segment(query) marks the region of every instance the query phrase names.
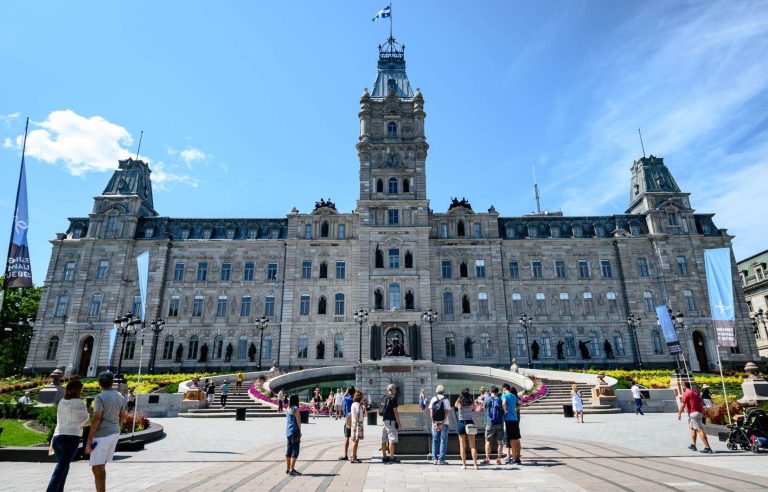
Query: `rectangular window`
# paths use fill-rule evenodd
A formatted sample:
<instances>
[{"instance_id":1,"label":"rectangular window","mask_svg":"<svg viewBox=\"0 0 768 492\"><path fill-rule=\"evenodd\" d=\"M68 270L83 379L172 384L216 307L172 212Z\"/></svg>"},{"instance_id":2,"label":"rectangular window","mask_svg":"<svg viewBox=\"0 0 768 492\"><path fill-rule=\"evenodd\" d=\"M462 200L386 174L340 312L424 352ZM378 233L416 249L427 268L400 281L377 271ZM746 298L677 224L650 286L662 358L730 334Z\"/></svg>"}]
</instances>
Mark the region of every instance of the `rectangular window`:
<instances>
[{"instance_id":1,"label":"rectangular window","mask_svg":"<svg viewBox=\"0 0 768 492\"><path fill-rule=\"evenodd\" d=\"M335 299L335 315L338 316L343 316L345 311L345 298L343 294L336 294Z\"/></svg>"},{"instance_id":2,"label":"rectangular window","mask_svg":"<svg viewBox=\"0 0 768 492\"><path fill-rule=\"evenodd\" d=\"M399 210L395 209L389 209L388 212L388 224L398 224L399 222Z\"/></svg>"},{"instance_id":3,"label":"rectangular window","mask_svg":"<svg viewBox=\"0 0 768 492\"><path fill-rule=\"evenodd\" d=\"M584 260L580 260L579 263L579 272L580 278L589 278L590 276L590 270L588 261Z\"/></svg>"},{"instance_id":4,"label":"rectangular window","mask_svg":"<svg viewBox=\"0 0 768 492\"><path fill-rule=\"evenodd\" d=\"M98 267L96 274L96 279L103 280L107 278L108 274L109 262L106 260L101 260Z\"/></svg>"},{"instance_id":5,"label":"rectangular window","mask_svg":"<svg viewBox=\"0 0 768 492\"><path fill-rule=\"evenodd\" d=\"M455 341L454 337L446 337L445 340L446 352L446 356L449 357L455 357L456 355L456 350Z\"/></svg>"},{"instance_id":6,"label":"rectangular window","mask_svg":"<svg viewBox=\"0 0 768 492\"><path fill-rule=\"evenodd\" d=\"M486 276L484 260L476 260L476 274L477 278L483 278Z\"/></svg>"},{"instance_id":7,"label":"rectangular window","mask_svg":"<svg viewBox=\"0 0 768 492\"><path fill-rule=\"evenodd\" d=\"M689 273L686 257L684 256L677 256L677 260L678 272L681 276L687 276Z\"/></svg>"},{"instance_id":8,"label":"rectangular window","mask_svg":"<svg viewBox=\"0 0 768 492\"><path fill-rule=\"evenodd\" d=\"M441 224L440 227L440 237L444 239L448 237L448 229L447 224Z\"/></svg>"},{"instance_id":9,"label":"rectangular window","mask_svg":"<svg viewBox=\"0 0 768 492\"><path fill-rule=\"evenodd\" d=\"M564 278L566 277L566 273L565 262L562 260L556 260L555 262L556 276L558 278Z\"/></svg>"},{"instance_id":10,"label":"rectangular window","mask_svg":"<svg viewBox=\"0 0 768 492\"><path fill-rule=\"evenodd\" d=\"M561 314L565 315L569 315L571 314L570 305L569 295L566 293L561 293L560 296Z\"/></svg>"},{"instance_id":11,"label":"rectangular window","mask_svg":"<svg viewBox=\"0 0 768 492\"><path fill-rule=\"evenodd\" d=\"M197 281L205 281L207 280L207 276L208 264L207 262L200 262L198 266L197 275Z\"/></svg>"},{"instance_id":12,"label":"rectangular window","mask_svg":"<svg viewBox=\"0 0 768 492\"><path fill-rule=\"evenodd\" d=\"M192 314L193 317L201 317L203 312L203 308L204 298L203 296L195 296L193 305Z\"/></svg>"},{"instance_id":13,"label":"rectangular window","mask_svg":"<svg viewBox=\"0 0 768 492\"><path fill-rule=\"evenodd\" d=\"M243 280L246 281L253 281L254 277L254 263L252 262L246 262L244 266L244 273Z\"/></svg>"},{"instance_id":14,"label":"rectangular window","mask_svg":"<svg viewBox=\"0 0 768 492\"><path fill-rule=\"evenodd\" d=\"M270 281L275 281L277 277L277 263L268 263L267 274L267 280Z\"/></svg>"},{"instance_id":15,"label":"rectangular window","mask_svg":"<svg viewBox=\"0 0 768 492\"><path fill-rule=\"evenodd\" d=\"M697 309L695 299L691 290L685 290L683 291L686 303L686 307L688 311L696 311Z\"/></svg>"},{"instance_id":16,"label":"rectangular window","mask_svg":"<svg viewBox=\"0 0 768 492\"><path fill-rule=\"evenodd\" d=\"M304 235L305 239L312 239L312 225L310 224L306 224L305 226L305 230Z\"/></svg>"},{"instance_id":17,"label":"rectangular window","mask_svg":"<svg viewBox=\"0 0 768 492\"><path fill-rule=\"evenodd\" d=\"M638 275L641 277L649 277L649 268L648 263L646 258L638 258L637 261Z\"/></svg>"},{"instance_id":18,"label":"rectangular window","mask_svg":"<svg viewBox=\"0 0 768 492\"><path fill-rule=\"evenodd\" d=\"M618 312L618 306L616 297L616 293L610 292L608 294L607 292L608 310L609 314L617 314Z\"/></svg>"},{"instance_id":19,"label":"rectangular window","mask_svg":"<svg viewBox=\"0 0 768 492\"><path fill-rule=\"evenodd\" d=\"M345 239L346 237L346 228L345 224L339 224L338 227L338 239Z\"/></svg>"},{"instance_id":20,"label":"rectangular window","mask_svg":"<svg viewBox=\"0 0 768 492\"><path fill-rule=\"evenodd\" d=\"M184 281L185 264L184 262L176 262L174 272L174 281Z\"/></svg>"},{"instance_id":21,"label":"rectangular window","mask_svg":"<svg viewBox=\"0 0 768 492\"><path fill-rule=\"evenodd\" d=\"M453 296L451 292L443 292L443 315L454 315L454 309Z\"/></svg>"},{"instance_id":22,"label":"rectangular window","mask_svg":"<svg viewBox=\"0 0 768 492\"><path fill-rule=\"evenodd\" d=\"M100 308L102 300L102 294L98 293L92 296L90 305L89 310L89 316L99 316Z\"/></svg>"},{"instance_id":23,"label":"rectangular window","mask_svg":"<svg viewBox=\"0 0 768 492\"><path fill-rule=\"evenodd\" d=\"M304 316L308 316L309 315L310 305L310 298L309 294L302 294L300 298L300 315Z\"/></svg>"},{"instance_id":24,"label":"rectangular window","mask_svg":"<svg viewBox=\"0 0 768 492\"><path fill-rule=\"evenodd\" d=\"M72 261L65 263L65 266L63 274L63 280L66 281L70 281L74 280L75 267L76 263L76 262Z\"/></svg>"},{"instance_id":25,"label":"rectangular window","mask_svg":"<svg viewBox=\"0 0 768 492\"><path fill-rule=\"evenodd\" d=\"M180 301L180 296L172 296L169 303L168 317L178 317L179 313Z\"/></svg>"},{"instance_id":26,"label":"rectangular window","mask_svg":"<svg viewBox=\"0 0 768 492\"><path fill-rule=\"evenodd\" d=\"M510 278L519 278L519 266L517 261L511 260L513 261L509 261L509 270Z\"/></svg>"},{"instance_id":27,"label":"rectangular window","mask_svg":"<svg viewBox=\"0 0 768 492\"><path fill-rule=\"evenodd\" d=\"M312 263L311 261L306 261L306 260L302 262L302 279L311 279Z\"/></svg>"},{"instance_id":28,"label":"rectangular window","mask_svg":"<svg viewBox=\"0 0 768 492\"><path fill-rule=\"evenodd\" d=\"M399 258L399 249L394 248L388 250L389 260L389 268L398 268L400 267Z\"/></svg>"},{"instance_id":29,"label":"rectangular window","mask_svg":"<svg viewBox=\"0 0 768 492\"><path fill-rule=\"evenodd\" d=\"M442 278L449 279L451 278L452 274L452 265L451 260L442 260L441 267L442 274Z\"/></svg>"},{"instance_id":30,"label":"rectangular window","mask_svg":"<svg viewBox=\"0 0 768 492\"><path fill-rule=\"evenodd\" d=\"M532 277L535 278L542 278L543 274L542 265L540 261L534 261L531 263L532 269Z\"/></svg>"},{"instance_id":31,"label":"rectangular window","mask_svg":"<svg viewBox=\"0 0 768 492\"><path fill-rule=\"evenodd\" d=\"M478 298L478 302L479 314L485 316L489 315L489 308L488 297L486 293L479 293Z\"/></svg>"},{"instance_id":32,"label":"rectangular window","mask_svg":"<svg viewBox=\"0 0 768 492\"><path fill-rule=\"evenodd\" d=\"M268 295L265 297L264 316L269 317L274 316L275 310L275 297L271 295Z\"/></svg>"},{"instance_id":33,"label":"rectangular window","mask_svg":"<svg viewBox=\"0 0 768 492\"><path fill-rule=\"evenodd\" d=\"M476 238L480 238L482 237L481 224L477 223L473 225L474 231L474 237Z\"/></svg>"},{"instance_id":34,"label":"rectangular window","mask_svg":"<svg viewBox=\"0 0 768 492\"><path fill-rule=\"evenodd\" d=\"M602 260L601 261L601 268L603 277L608 278L612 278L612 268L610 260L604 260L606 259Z\"/></svg>"},{"instance_id":35,"label":"rectangular window","mask_svg":"<svg viewBox=\"0 0 768 492\"><path fill-rule=\"evenodd\" d=\"M227 296L219 296L218 299L216 315L218 317L223 317L227 315L227 309L228 301Z\"/></svg>"},{"instance_id":36,"label":"rectangular window","mask_svg":"<svg viewBox=\"0 0 768 492\"><path fill-rule=\"evenodd\" d=\"M513 313L517 315L523 314L523 305L522 298L521 294L517 293L512 293L512 301Z\"/></svg>"},{"instance_id":37,"label":"rectangular window","mask_svg":"<svg viewBox=\"0 0 768 492\"><path fill-rule=\"evenodd\" d=\"M306 335L303 335L298 337L298 344L297 357L306 359L308 355L308 339Z\"/></svg>"},{"instance_id":38,"label":"rectangular window","mask_svg":"<svg viewBox=\"0 0 768 492\"><path fill-rule=\"evenodd\" d=\"M339 279L345 279L345 261L337 261L336 264L336 278Z\"/></svg>"},{"instance_id":39,"label":"rectangular window","mask_svg":"<svg viewBox=\"0 0 768 492\"><path fill-rule=\"evenodd\" d=\"M221 276L220 280L223 281L228 281L230 280L231 272L231 264L229 263L223 263L222 265L221 272Z\"/></svg>"},{"instance_id":40,"label":"rectangular window","mask_svg":"<svg viewBox=\"0 0 768 492\"><path fill-rule=\"evenodd\" d=\"M645 306L645 311L651 313L655 311L654 306L653 296L651 292L646 291L643 295Z\"/></svg>"},{"instance_id":41,"label":"rectangular window","mask_svg":"<svg viewBox=\"0 0 768 492\"><path fill-rule=\"evenodd\" d=\"M595 310L594 305L593 298L591 293L588 292L583 294L584 302L585 314L591 316L595 316Z\"/></svg>"},{"instance_id":42,"label":"rectangular window","mask_svg":"<svg viewBox=\"0 0 768 492\"><path fill-rule=\"evenodd\" d=\"M241 301L241 305L240 316L246 317L251 315L251 302L252 300L251 296L242 296Z\"/></svg>"},{"instance_id":43,"label":"rectangular window","mask_svg":"<svg viewBox=\"0 0 768 492\"><path fill-rule=\"evenodd\" d=\"M131 313L135 316L139 316L141 315L142 305L141 296L139 295L135 295L132 299L132 304Z\"/></svg>"},{"instance_id":44,"label":"rectangular window","mask_svg":"<svg viewBox=\"0 0 768 492\"><path fill-rule=\"evenodd\" d=\"M109 216L107 219L106 226L106 230L112 230L116 229L117 223L117 218L114 216Z\"/></svg>"},{"instance_id":45,"label":"rectangular window","mask_svg":"<svg viewBox=\"0 0 768 492\"><path fill-rule=\"evenodd\" d=\"M545 295L542 293L536 293L536 314L541 315L547 315L546 302Z\"/></svg>"}]
</instances>

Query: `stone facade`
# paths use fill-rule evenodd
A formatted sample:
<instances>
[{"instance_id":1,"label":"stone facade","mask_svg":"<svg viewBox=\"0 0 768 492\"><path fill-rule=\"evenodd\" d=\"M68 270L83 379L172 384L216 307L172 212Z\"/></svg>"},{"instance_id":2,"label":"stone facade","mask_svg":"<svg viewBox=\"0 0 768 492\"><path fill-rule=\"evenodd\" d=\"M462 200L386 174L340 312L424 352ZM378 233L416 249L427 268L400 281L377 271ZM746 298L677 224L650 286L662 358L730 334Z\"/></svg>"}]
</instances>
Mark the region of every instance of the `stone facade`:
<instances>
[{"instance_id":1,"label":"stone facade","mask_svg":"<svg viewBox=\"0 0 768 492\"><path fill-rule=\"evenodd\" d=\"M445 212L433 212L426 194L427 143L422 92L412 90L405 73L404 50L392 39L380 48L377 79L372 93L364 91L360 100L359 197L354 213L339 213L331 200L320 200L309 214L294 210L282 219L178 219L159 216L153 205L149 167L143 161L123 160L88 217L70 219L68 230L55 238L27 368L42 373L62 364L71 372L91 375L106 367L116 368L121 349L120 337L110 357L109 333L114 317L137 310L138 283L135 257L144 251L151 253L146 318L167 320L156 344L148 330L144 346L128 338L122 367L135 372L141 357L145 368L154 352L158 371L255 369L260 357L265 367L276 359L282 368L353 364L359 359L380 360L395 333L404 343L408 357L441 363L509 366L513 357L524 366L529 355L519 319L523 314L533 318L528 329L529 344L538 346L538 366L673 366L651 309L662 302L686 314L688 330L685 349L694 369L713 369L716 349L707 306L703 254L705 248L731 246L731 236L714 225L711 214L696 214L661 158L643 157L632 164L629 208L625 213L595 217L567 217L557 213L502 218L494 207L479 213L465 200L453 199ZM744 301L737 310L738 352L721 351L724 364L739 366L758 357ZM630 313L643 317L636 343L625 321ZM432 326L422 320L421 313L432 307L440 314ZM353 313L362 307L371 313L365 325L357 324ZM585 341L592 358L584 360L576 346ZM255 322L263 315L270 320L262 335ZM206 361L200 361L203 345L208 349ZM563 359L558 359L558 342L562 342Z\"/></svg>"},{"instance_id":2,"label":"stone facade","mask_svg":"<svg viewBox=\"0 0 768 492\"><path fill-rule=\"evenodd\" d=\"M768 250L767 250L738 262L738 269L741 279L741 283L747 303L749 314L753 321L753 328L759 353L762 358L768 358Z\"/></svg>"}]
</instances>

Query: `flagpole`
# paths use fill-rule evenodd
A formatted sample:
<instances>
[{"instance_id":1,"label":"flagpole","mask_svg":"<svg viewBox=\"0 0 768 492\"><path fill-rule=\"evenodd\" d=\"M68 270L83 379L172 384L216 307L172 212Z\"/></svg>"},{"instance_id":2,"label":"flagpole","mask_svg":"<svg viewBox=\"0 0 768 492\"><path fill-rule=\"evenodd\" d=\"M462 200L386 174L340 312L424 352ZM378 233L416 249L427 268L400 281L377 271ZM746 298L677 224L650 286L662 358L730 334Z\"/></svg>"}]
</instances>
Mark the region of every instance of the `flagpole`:
<instances>
[{"instance_id":1,"label":"flagpole","mask_svg":"<svg viewBox=\"0 0 768 492\"><path fill-rule=\"evenodd\" d=\"M390 21L390 39L393 39L393 28L392 9L392 4L391 1L389 5L390 11L390 17L389 15Z\"/></svg>"},{"instance_id":2,"label":"flagpole","mask_svg":"<svg viewBox=\"0 0 768 492\"><path fill-rule=\"evenodd\" d=\"M716 351L718 360L718 364L721 378L721 382L723 390L723 392L728 419L729 424L732 423L727 394L726 387L724 381L721 359L719 350L720 346L716 344Z\"/></svg>"},{"instance_id":3,"label":"flagpole","mask_svg":"<svg viewBox=\"0 0 768 492\"><path fill-rule=\"evenodd\" d=\"M133 415L133 419L131 436L131 440L135 439L134 438L136 423L136 417L138 414L139 403L138 395L139 393L141 372L143 357L144 337L145 331L144 327L144 323L142 321L142 330L141 339L140 354L138 370L137 377L137 382L135 396L136 398Z\"/></svg>"}]
</instances>

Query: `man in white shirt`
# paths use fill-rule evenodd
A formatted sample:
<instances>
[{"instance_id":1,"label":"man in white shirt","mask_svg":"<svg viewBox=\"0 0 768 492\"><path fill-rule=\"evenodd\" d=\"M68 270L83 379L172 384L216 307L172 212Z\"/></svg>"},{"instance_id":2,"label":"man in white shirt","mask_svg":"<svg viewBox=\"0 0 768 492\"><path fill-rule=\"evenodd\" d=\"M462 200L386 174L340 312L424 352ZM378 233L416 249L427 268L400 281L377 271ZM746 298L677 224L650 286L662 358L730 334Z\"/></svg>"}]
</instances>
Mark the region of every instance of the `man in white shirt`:
<instances>
[{"instance_id":1,"label":"man in white shirt","mask_svg":"<svg viewBox=\"0 0 768 492\"><path fill-rule=\"evenodd\" d=\"M434 465L443 465L447 464L445 457L447 450L449 427L449 423L448 416L451 409L449 400L444 395L445 390L443 385L438 385L436 389L436 395L429 402L430 415L432 419L432 456Z\"/></svg>"},{"instance_id":2,"label":"man in white shirt","mask_svg":"<svg viewBox=\"0 0 768 492\"><path fill-rule=\"evenodd\" d=\"M636 415L645 415L642 411L642 397L639 385L634 381L630 389L632 396L635 401L636 407Z\"/></svg>"},{"instance_id":3,"label":"man in white shirt","mask_svg":"<svg viewBox=\"0 0 768 492\"><path fill-rule=\"evenodd\" d=\"M336 420L341 418L343 407L343 394L340 388L338 388L336 393L334 397L334 405L336 412Z\"/></svg>"},{"instance_id":4,"label":"man in white shirt","mask_svg":"<svg viewBox=\"0 0 768 492\"><path fill-rule=\"evenodd\" d=\"M27 405L31 404L30 392L26 391L22 397L18 400L18 403Z\"/></svg>"}]
</instances>

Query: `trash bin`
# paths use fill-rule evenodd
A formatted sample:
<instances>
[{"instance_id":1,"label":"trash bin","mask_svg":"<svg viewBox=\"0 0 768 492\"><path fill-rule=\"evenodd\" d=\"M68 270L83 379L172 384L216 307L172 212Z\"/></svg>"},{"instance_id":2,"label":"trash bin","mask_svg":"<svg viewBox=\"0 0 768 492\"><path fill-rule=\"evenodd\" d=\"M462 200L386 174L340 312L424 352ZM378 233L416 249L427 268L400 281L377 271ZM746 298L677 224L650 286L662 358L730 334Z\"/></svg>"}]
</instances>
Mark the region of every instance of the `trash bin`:
<instances>
[{"instance_id":1,"label":"trash bin","mask_svg":"<svg viewBox=\"0 0 768 492\"><path fill-rule=\"evenodd\" d=\"M373 425L373 426L377 425L377 412L373 411L367 413L367 425Z\"/></svg>"},{"instance_id":2,"label":"trash bin","mask_svg":"<svg viewBox=\"0 0 768 492\"><path fill-rule=\"evenodd\" d=\"M563 416L566 418L573 418L574 416L573 405L571 404L564 404L563 407Z\"/></svg>"},{"instance_id":3,"label":"trash bin","mask_svg":"<svg viewBox=\"0 0 768 492\"><path fill-rule=\"evenodd\" d=\"M241 408L236 408L236 420L239 421L245 421L246 419L246 408L244 407L239 407Z\"/></svg>"},{"instance_id":4,"label":"trash bin","mask_svg":"<svg viewBox=\"0 0 768 492\"><path fill-rule=\"evenodd\" d=\"M309 414L310 414L309 410L301 410L299 411L300 415L300 423L304 424L308 424L309 422Z\"/></svg>"}]
</instances>

